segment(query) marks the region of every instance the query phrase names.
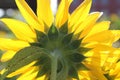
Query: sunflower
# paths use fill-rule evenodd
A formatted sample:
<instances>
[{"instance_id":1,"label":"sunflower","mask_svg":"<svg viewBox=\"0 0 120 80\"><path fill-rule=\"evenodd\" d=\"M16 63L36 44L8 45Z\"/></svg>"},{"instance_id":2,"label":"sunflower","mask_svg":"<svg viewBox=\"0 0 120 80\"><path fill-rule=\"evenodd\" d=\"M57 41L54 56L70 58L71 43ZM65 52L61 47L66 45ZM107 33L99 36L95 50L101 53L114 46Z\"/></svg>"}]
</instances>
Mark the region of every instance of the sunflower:
<instances>
[{"instance_id":1,"label":"sunflower","mask_svg":"<svg viewBox=\"0 0 120 80\"><path fill-rule=\"evenodd\" d=\"M107 67L106 63L110 63L110 59L109 62L106 62L106 59L109 59L109 56L117 49L112 47L113 42L117 41L118 40L120 35L119 31L109 30L110 21L105 21L97 22L97 21L102 14L102 12L95 12L89 13L91 5L92 1L93 0L84 0L81 5L80 5L71 13L69 13L69 8L72 2L72 0L61 0L60 5L59 3L58 9L55 16L53 14L50 7L50 0L37 0L37 14L35 14L29 6L25 1L26 0L15 0L18 7L26 22L24 22L17 20L13 19L5 18L0 19L3 23L5 23L10 30L15 34L16 38L17 39L12 39L0 38L0 49L6 52L2 55L1 60L3 67L1 67L1 80L3 80L6 78L10 78L15 77L19 80L81 80L79 79L88 80L107 80L107 78L105 74ZM106 69L102 70L104 66L104 64ZM114 60L113 63L115 62Z\"/></svg>"}]
</instances>

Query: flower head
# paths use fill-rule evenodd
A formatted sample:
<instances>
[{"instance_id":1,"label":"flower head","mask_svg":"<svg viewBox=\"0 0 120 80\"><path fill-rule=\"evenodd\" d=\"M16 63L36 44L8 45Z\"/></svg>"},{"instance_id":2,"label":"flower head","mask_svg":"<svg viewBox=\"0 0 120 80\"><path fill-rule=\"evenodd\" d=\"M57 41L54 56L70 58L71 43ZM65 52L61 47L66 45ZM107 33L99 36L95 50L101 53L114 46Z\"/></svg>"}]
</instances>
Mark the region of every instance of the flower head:
<instances>
[{"instance_id":1,"label":"flower head","mask_svg":"<svg viewBox=\"0 0 120 80\"><path fill-rule=\"evenodd\" d=\"M3 78L8 77L18 76L18 80L47 80L71 80L78 79L76 80L83 79L90 79L94 80L98 79L102 80L106 80L106 79L105 75L104 77L105 71L101 70L101 65L103 68L105 64L105 60L110 53L117 49L113 49L112 44L117 40L118 40L120 35L117 33L120 31L113 31L109 30L108 31L110 22L108 21L97 22L97 21L102 14L102 12L97 12L89 13L92 1L93 0L84 0L81 5L79 5L70 15L69 10L70 5L72 2L72 0L61 0L56 14L55 17L54 17L50 7L50 0L37 0L37 15L34 13L25 1L26 0L15 0L18 7L26 22L23 22L18 20L5 18L1 19L2 22L6 24L15 35L17 39L10 39L0 38L0 49L4 51L6 51L5 52L0 60L4 63L1 63L6 66L2 71L1 74L2 74L1 79L5 79ZM96 74L96 71L98 71L98 74Z\"/></svg>"}]
</instances>

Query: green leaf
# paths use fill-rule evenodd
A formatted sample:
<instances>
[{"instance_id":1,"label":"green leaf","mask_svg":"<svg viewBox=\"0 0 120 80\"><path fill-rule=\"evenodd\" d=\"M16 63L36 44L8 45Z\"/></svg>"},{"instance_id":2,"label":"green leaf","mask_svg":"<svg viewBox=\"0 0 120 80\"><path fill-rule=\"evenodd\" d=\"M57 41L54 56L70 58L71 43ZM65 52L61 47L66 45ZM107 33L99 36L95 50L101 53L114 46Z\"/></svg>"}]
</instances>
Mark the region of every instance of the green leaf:
<instances>
[{"instance_id":1,"label":"green leaf","mask_svg":"<svg viewBox=\"0 0 120 80\"><path fill-rule=\"evenodd\" d=\"M52 25L49 30L48 32L48 36L50 40L56 40L58 37L58 32L57 28L53 25Z\"/></svg>"},{"instance_id":2,"label":"green leaf","mask_svg":"<svg viewBox=\"0 0 120 80\"><path fill-rule=\"evenodd\" d=\"M68 33L68 21L62 25L59 30L60 34L63 34L64 35Z\"/></svg>"},{"instance_id":3,"label":"green leaf","mask_svg":"<svg viewBox=\"0 0 120 80\"><path fill-rule=\"evenodd\" d=\"M62 44L68 45L70 42L72 38L73 34L74 33L69 33L71 34L67 34L64 38L63 37Z\"/></svg>"},{"instance_id":4,"label":"green leaf","mask_svg":"<svg viewBox=\"0 0 120 80\"><path fill-rule=\"evenodd\" d=\"M7 67L5 68L9 70L4 74L8 74L7 75L19 69L20 68L21 68L26 65L27 65L32 62L38 59L39 57L40 59L40 57L43 53L42 49L38 47L35 47L31 46L33 47L28 47L24 48L17 52L15 56L9 61Z\"/></svg>"}]
</instances>

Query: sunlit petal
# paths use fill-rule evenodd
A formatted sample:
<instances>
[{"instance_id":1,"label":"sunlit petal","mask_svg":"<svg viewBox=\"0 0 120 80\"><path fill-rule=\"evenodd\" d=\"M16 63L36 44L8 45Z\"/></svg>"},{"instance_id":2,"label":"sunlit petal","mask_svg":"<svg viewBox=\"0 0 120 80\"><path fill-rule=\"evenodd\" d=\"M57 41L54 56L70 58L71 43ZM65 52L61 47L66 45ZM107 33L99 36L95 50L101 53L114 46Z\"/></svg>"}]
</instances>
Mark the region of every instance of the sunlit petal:
<instances>
[{"instance_id":1,"label":"sunlit petal","mask_svg":"<svg viewBox=\"0 0 120 80\"><path fill-rule=\"evenodd\" d=\"M94 12L94 13L89 14L85 20L81 23L77 24L73 26L72 31L75 31L75 34L80 33L82 31L83 31L81 35L82 38L86 33L87 32L91 30L93 26L101 15L103 13L98 12Z\"/></svg>"},{"instance_id":2,"label":"sunlit petal","mask_svg":"<svg viewBox=\"0 0 120 80\"><path fill-rule=\"evenodd\" d=\"M29 46L29 43L24 41L16 40L9 39L1 38L0 38L0 49L3 50L12 50L16 51L28 46Z\"/></svg>"},{"instance_id":3,"label":"sunlit petal","mask_svg":"<svg viewBox=\"0 0 120 80\"><path fill-rule=\"evenodd\" d=\"M13 19L4 18L0 20L3 22L4 22L15 35L18 39L25 40L23 41L33 42L36 37L36 36L35 32L33 32L29 25L26 24L26 23ZM23 37L23 35L24 35L24 36Z\"/></svg>"},{"instance_id":4,"label":"sunlit petal","mask_svg":"<svg viewBox=\"0 0 120 80\"><path fill-rule=\"evenodd\" d=\"M109 21L103 21L101 22L100 22L94 25L90 32L88 33L87 37L100 32L104 31L109 29L110 23Z\"/></svg>"},{"instance_id":5,"label":"sunlit petal","mask_svg":"<svg viewBox=\"0 0 120 80\"><path fill-rule=\"evenodd\" d=\"M77 6L77 10L76 8L73 13L71 15L69 21L69 26L72 26L76 24L80 23L88 16L90 9L92 1L93 0L84 0L84 1L78 8Z\"/></svg>"},{"instance_id":6,"label":"sunlit petal","mask_svg":"<svg viewBox=\"0 0 120 80\"><path fill-rule=\"evenodd\" d=\"M68 0L61 0L60 5L59 4L58 10L56 14L56 21L55 22L57 27L59 27L65 23L68 19L69 11L68 13L69 9L68 11L69 7L69 3Z\"/></svg>"},{"instance_id":7,"label":"sunlit petal","mask_svg":"<svg viewBox=\"0 0 120 80\"><path fill-rule=\"evenodd\" d=\"M92 13L89 15L88 16L81 25L77 28L76 33L80 32L82 30L82 32L80 36L81 37L87 36L86 35L93 27L93 26L100 17L102 14L102 12L95 12L93 13ZM81 27L82 27L82 28L81 28ZM83 30L82 29L83 28Z\"/></svg>"},{"instance_id":8,"label":"sunlit petal","mask_svg":"<svg viewBox=\"0 0 120 80\"><path fill-rule=\"evenodd\" d=\"M39 20L43 20L43 22L44 22L50 27L54 20L54 18L53 14L51 10L50 4L50 0L37 0L37 15Z\"/></svg>"},{"instance_id":9,"label":"sunlit petal","mask_svg":"<svg viewBox=\"0 0 120 80\"><path fill-rule=\"evenodd\" d=\"M83 43L86 42L84 43L88 42L92 42L105 43L111 45L112 45L112 43L118 40L120 36L119 32L118 34L119 31L112 31L108 30L110 31L107 30L105 31L103 31L95 34L91 36L84 39L83 42Z\"/></svg>"},{"instance_id":10,"label":"sunlit petal","mask_svg":"<svg viewBox=\"0 0 120 80\"><path fill-rule=\"evenodd\" d=\"M38 30L43 31L44 31L44 26L42 21L40 19L39 21L37 17L28 5L25 1L26 0L15 0L18 7L21 13L30 26Z\"/></svg>"}]
</instances>

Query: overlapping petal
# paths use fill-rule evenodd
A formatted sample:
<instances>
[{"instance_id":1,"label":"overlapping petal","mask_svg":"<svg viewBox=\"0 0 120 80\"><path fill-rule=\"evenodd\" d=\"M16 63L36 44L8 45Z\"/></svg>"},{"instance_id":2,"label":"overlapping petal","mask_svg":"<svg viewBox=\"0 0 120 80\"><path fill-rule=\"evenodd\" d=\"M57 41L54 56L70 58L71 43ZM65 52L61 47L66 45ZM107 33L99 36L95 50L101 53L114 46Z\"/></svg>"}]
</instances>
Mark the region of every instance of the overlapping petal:
<instances>
[{"instance_id":1,"label":"overlapping petal","mask_svg":"<svg viewBox=\"0 0 120 80\"><path fill-rule=\"evenodd\" d=\"M86 37L90 36L95 34L109 29L110 23L109 21L101 21L103 22L99 22L95 24L91 30Z\"/></svg>"},{"instance_id":2,"label":"overlapping petal","mask_svg":"<svg viewBox=\"0 0 120 80\"><path fill-rule=\"evenodd\" d=\"M75 25L76 24L80 23L88 16L91 6L92 0L84 0L84 1L79 7L78 6L76 10L74 10L74 11L71 15L69 19L69 26L71 27Z\"/></svg>"},{"instance_id":3,"label":"overlapping petal","mask_svg":"<svg viewBox=\"0 0 120 80\"><path fill-rule=\"evenodd\" d=\"M93 26L99 18L100 17L102 13L98 12L95 12L90 14L85 18L86 19L82 22L77 24L77 23L73 26L72 31L75 31L75 34L80 33L82 31L83 31L81 35L82 38L86 33L87 32L91 30Z\"/></svg>"},{"instance_id":4,"label":"overlapping petal","mask_svg":"<svg viewBox=\"0 0 120 80\"><path fill-rule=\"evenodd\" d=\"M119 33L118 32L120 31L114 31L106 30L101 32L100 32L88 37L83 40L83 44L84 43L92 42L103 43L111 45L113 45L111 44L119 39Z\"/></svg>"}]
</instances>

